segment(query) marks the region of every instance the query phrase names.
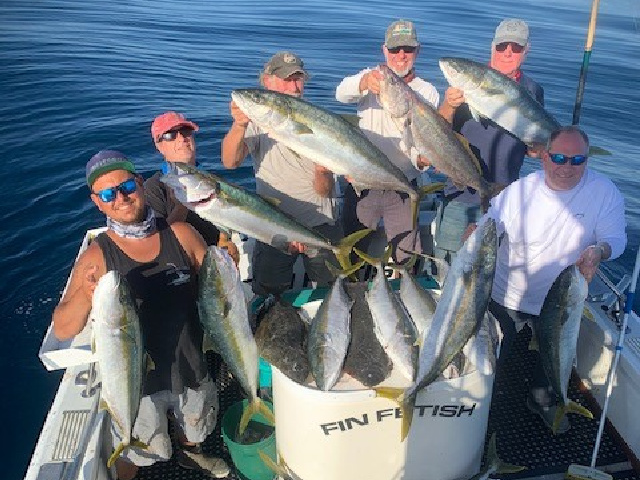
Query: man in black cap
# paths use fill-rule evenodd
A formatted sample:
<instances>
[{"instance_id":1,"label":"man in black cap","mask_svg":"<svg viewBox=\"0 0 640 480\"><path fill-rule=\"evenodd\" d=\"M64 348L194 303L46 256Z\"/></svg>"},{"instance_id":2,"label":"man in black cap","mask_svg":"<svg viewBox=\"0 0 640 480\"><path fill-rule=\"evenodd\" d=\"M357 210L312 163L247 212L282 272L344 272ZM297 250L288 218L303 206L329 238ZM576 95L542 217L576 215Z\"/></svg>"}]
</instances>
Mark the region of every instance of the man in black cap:
<instances>
[{"instance_id":1,"label":"man in black cap","mask_svg":"<svg viewBox=\"0 0 640 480\"><path fill-rule=\"evenodd\" d=\"M130 480L136 475L138 468L171 458L172 452L167 421L168 411L173 411L180 447L176 455L179 465L219 478L227 476L230 471L224 460L204 455L199 444L215 429L218 411L217 387L209 375L202 353L202 332L197 313L197 275L207 248L203 238L188 224L179 221L168 225L164 218L155 216L154 211L145 204L142 179L138 176L132 163L121 152L106 150L95 154L86 165L86 177L92 200L107 217L107 231L99 235L79 257L73 269L69 285L53 314L53 328L57 339L68 339L78 334L86 325L92 306L93 293L100 278L108 271L115 270L127 279L137 306L146 350L156 367L145 376L139 410L132 436L149 446L145 451L129 446L115 464L117 476L122 480ZM120 441L114 428L114 445Z\"/></svg>"},{"instance_id":2,"label":"man in black cap","mask_svg":"<svg viewBox=\"0 0 640 480\"><path fill-rule=\"evenodd\" d=\"M243 113L232 100L230 107L233 123L222 143L222 161L226 168L237 168L250 153L254 161L257 194L278 200L278 207L306 226L310 227L334 243L343 237L341 225L336 220L335 185L333 173L309 159L296 154L287 147L270 138ZM279 294L288 289L291 283L294 263L298 254L304 252L304 247L298 244L290 244L290 255L261 242L257 242L253 257L253 292L259 295ZM260 74L260 84L269 90L298 97L303 95L304 85L308 76L301 58L294 53L282 51L275 54L265 65ZM325 264L326 260L336 264L334 255L329 250L323 250L313 258L304 255L303 259L308 277L322 287L333 281L333 276Z\"/></svg>"}]
</instances>

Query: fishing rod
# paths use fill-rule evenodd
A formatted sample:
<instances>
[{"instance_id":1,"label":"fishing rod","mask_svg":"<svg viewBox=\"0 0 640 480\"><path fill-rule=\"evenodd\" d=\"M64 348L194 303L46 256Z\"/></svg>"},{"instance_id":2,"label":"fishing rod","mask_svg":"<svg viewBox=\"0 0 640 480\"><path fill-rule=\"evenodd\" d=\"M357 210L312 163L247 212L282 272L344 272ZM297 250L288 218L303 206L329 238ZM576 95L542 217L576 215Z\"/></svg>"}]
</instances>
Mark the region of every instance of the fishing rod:
<instances>
[{"instance_id":1,"label":"fishing rod","mask_svg":"<svg viewBox=\"0 0 640 480\"><path fill-rule=\"evenodd\" d=\"M583 60L580 72L578 87L576 95L576 99L574 107L572 124L577 126L579 122L587 74L590 57L595 34L596 22L599 4L599 0L593 0L588 31L584 51Z\"/></svg>"}]
</instances>

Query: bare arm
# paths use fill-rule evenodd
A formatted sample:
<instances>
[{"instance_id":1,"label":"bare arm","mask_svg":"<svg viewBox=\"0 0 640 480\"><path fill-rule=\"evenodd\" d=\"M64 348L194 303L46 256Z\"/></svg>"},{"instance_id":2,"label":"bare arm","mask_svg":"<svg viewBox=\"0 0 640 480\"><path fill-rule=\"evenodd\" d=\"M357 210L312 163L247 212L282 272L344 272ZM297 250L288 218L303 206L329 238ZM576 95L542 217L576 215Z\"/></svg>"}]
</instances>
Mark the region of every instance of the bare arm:
<instances>
[{"instance_id":1,"label":"bare arm","mask_svg":"<svg viewBox=\"0 0 640 480\"><path fill-rule=\"evenodd\" d=\"M207 248L206 243L202 237L190 224L182 222L176 222L170 225L173 231L181 245L189 257L192 267L197 274L202 264Z\"/></svg>"},{"instance_id":2,"label":"bare arm","mask_svg":"<svg viewBox=\"0 0 640 480\"><path fill-rule=\"evenodd\" d=\"M101 250L97 243L93 243L88 248L79 258L72 271L69 285L63 297L53 312L53 332L58 339L65 340L77 335L85 327L91 308L92 295L99 279L105 272L106 268Z\"/></svg>"},{"instance_id":3,"label":"bare arm","mask_svg":"<svg viewBox=\"0 0 640 480\"><path fill-rule=\"evenodd\" d=\"M230 129L225 136L222 142L221 155L222 162L225 167L231 169L235 169L241 164L248 154L248 149L244 141L245 132L250 120L239 108L233 101L230 104L230 109L233 119L233 123Z\"/></svg>"},{"instance_id":4,"label":"bare arm","mask_svg":"<svg viewBox=\"0 0 640 480\"><path fill-rule=\"evenodd\" d=\"M326 168L320 165L315 164L315 170L314 174L313 185L314 189L317 194L323 197L329 197L333 191L335 182L335 180L332 172Z\"/></svg>"}]
</instances>

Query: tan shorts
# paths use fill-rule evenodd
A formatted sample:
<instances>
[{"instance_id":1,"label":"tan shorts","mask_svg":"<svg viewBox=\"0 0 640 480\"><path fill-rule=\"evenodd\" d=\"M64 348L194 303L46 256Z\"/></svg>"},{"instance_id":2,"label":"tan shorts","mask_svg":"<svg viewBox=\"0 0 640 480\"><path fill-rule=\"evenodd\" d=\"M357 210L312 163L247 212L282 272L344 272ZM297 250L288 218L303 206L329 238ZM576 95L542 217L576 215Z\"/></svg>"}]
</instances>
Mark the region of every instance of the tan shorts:
<instances>
[{"instance_id":1,"label":"tan shorts","mask_svg":"<svg viewBox=\"0 0 640 480\"><path fill-rule=\"evenodd\" d=\"M138 415L133 430L133 437L147 444L149 448L145 450L134 447L125 448L122 456L138 466L149 466L158 461L168 461L172 455L172 448L169 433L167 412L172 411L179 425L185 434L189 442L201 443L215 429L219 408L216 383L207 374L196 390L188 388L181 394L175 394L169 391L157 392L149 396L144 396L141 400ZM112 426L112 433L114 448L120 443L120 437Z\"/></svg>"}]
</instances>

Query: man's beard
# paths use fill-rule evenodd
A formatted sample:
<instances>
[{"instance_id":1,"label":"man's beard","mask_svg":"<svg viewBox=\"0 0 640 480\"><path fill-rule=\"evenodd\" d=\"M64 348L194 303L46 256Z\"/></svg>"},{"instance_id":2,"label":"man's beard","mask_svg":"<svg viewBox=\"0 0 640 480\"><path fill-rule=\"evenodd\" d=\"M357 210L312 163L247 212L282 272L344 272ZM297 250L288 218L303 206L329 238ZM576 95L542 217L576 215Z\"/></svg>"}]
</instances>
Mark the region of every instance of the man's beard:
<instances>
[{"instance_id":1,"label":"man's beard","mask_svg":"<svg viewBox=\"0 0 640 480\"><path fill-rule=\"evenodd\" d=\"M393 72L397 75L402 78L406 77L412 70L413 68L414 67L410 66L404 69L400 70L396 68L392 67L390 67Z\"/></svg>"}]
</instances>

